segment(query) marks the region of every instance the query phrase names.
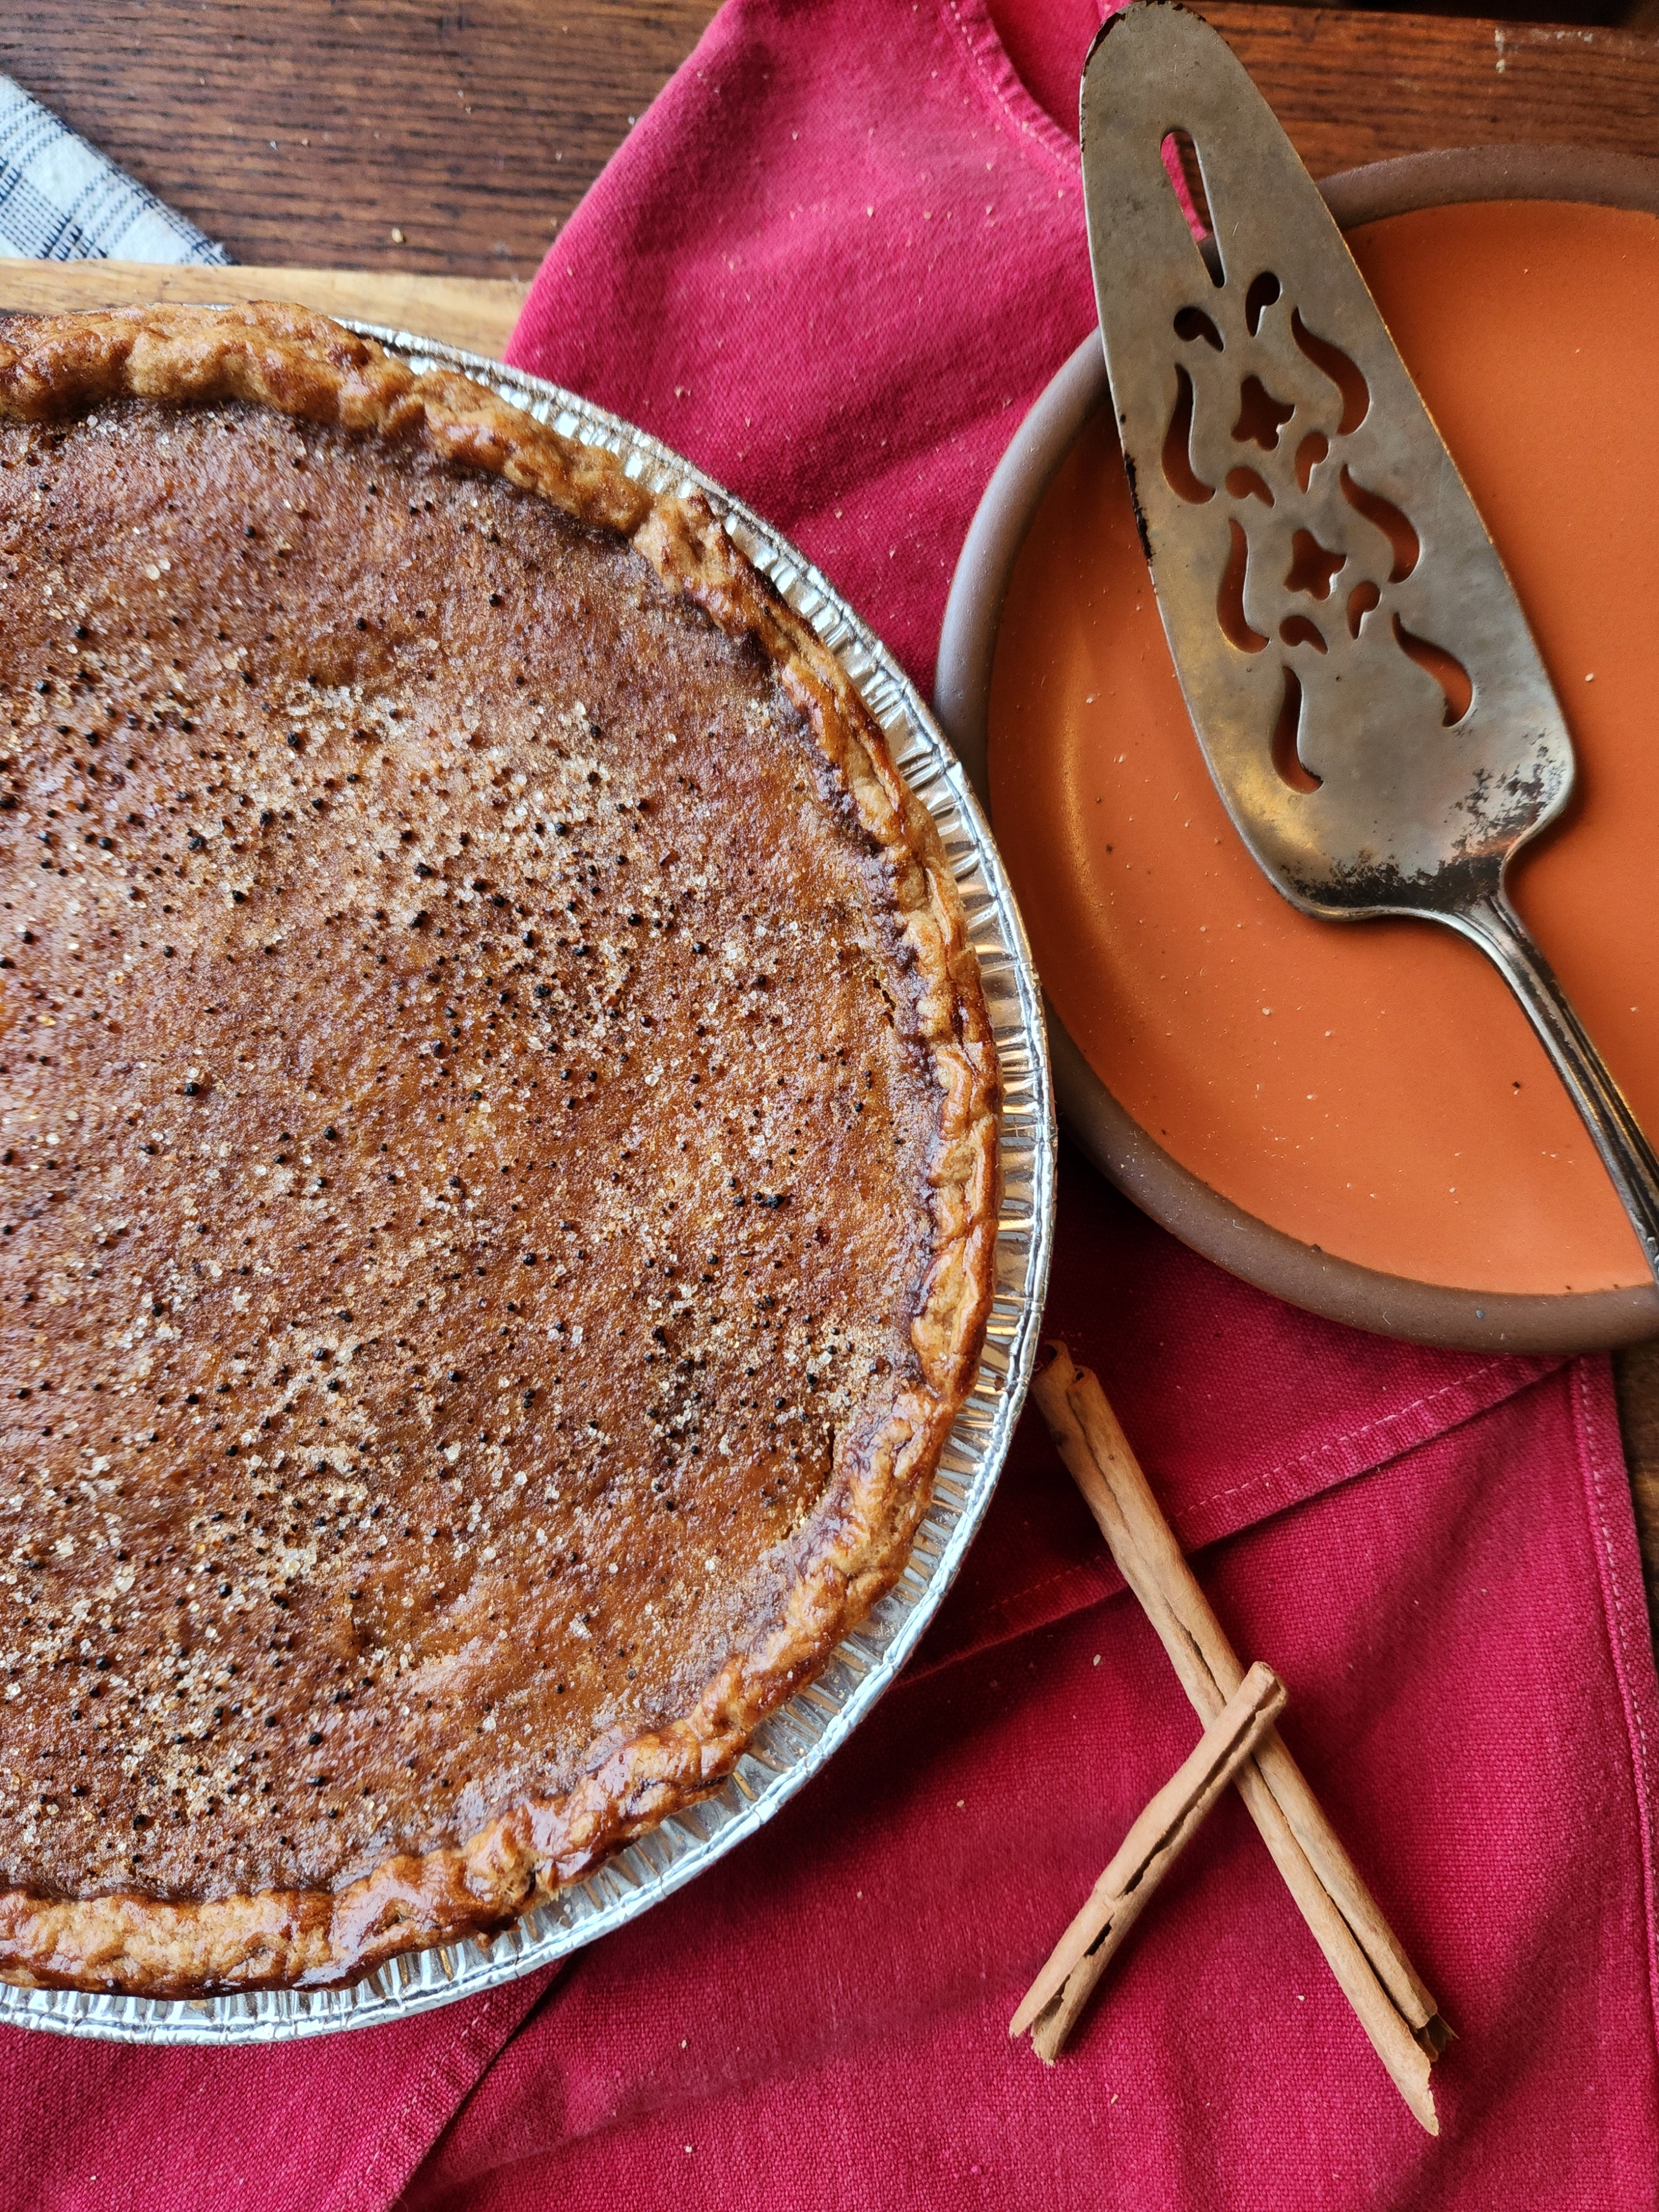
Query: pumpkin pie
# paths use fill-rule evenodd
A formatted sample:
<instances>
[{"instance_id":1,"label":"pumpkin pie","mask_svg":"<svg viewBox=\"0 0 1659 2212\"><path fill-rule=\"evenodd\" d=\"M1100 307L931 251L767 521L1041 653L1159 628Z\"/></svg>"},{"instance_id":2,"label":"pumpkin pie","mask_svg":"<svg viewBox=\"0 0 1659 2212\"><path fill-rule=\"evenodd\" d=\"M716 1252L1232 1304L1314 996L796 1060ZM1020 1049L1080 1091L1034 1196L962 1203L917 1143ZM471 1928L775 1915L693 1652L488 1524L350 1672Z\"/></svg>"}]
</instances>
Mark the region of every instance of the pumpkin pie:
<instances>
[{"instance_id":1,"label":"pumpkin pie","mask_svg":"<svg viewBox=\"0 0 1659 2212\"><path fill-rule=\"evenodd\" d=\"M976 967L939 839L842 668L693 498L664 498L456 374L418 374L368 340L293 307L142 310L0 324L0 1976L19 1984L165 1996L345 1984L398 1952L492 1932L721 1782L762 1718L805 1681L899 1573L977 1358L994 1280L998 1075Z\"/></svg>"}]
</instances>

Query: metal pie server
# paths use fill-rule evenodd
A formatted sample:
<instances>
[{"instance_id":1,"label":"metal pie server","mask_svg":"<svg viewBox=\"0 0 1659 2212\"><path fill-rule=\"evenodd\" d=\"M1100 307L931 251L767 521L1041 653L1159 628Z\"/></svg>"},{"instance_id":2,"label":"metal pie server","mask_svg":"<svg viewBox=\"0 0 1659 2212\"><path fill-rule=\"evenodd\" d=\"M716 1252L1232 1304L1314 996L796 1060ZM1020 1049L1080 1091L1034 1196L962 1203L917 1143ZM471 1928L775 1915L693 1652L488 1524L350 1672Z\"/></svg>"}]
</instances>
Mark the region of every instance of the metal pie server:
<instances>
[{"instance_id":1,"label":"metal pie server","mask_svg":"<svg viewBox=\"0 0 1659 2212\"><path fill-rule=\"evenodd\" d=\"M1082 79L1081 118L1089 240L1108 370L1139 531L1182 688L1212 775L1233 822L1271 882L1299 908L1334 921L1412 915L1447 924L1486 951L1516 994L1596 1144L1656 1278L1659 1278L1659 1159L1504 890L1509 857L1563 809L1575 775L1571 738L1509 578L1332 216L1271 110L1221 36L1170 0L1136 0L1096 39ZM1200 248L1182 201L1211 233Z\"/></svg>"}]
</instances>

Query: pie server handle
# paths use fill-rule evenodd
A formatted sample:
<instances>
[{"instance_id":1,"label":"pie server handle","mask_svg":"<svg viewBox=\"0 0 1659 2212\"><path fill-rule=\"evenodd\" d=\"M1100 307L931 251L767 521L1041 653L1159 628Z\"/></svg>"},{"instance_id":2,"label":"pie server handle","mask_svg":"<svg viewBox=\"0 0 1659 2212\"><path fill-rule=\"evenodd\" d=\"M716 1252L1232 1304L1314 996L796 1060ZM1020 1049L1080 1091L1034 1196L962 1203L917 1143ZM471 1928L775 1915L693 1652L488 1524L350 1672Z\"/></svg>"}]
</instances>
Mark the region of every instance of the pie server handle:
<instances>
[{"instance_id":1,"label":"pie server handle","mask_svg":"<svg viewBox=\"0 0 1659 2212\"><path fill-rule=\"evenodd\" d=\"M1659 1281L1659 1159L1547 962L1501 890L1441 918L1481 948L1494 963L1521 1004L1589 1133L1626 1212L1650 1271Z\"/></svg>"}]
</instances>

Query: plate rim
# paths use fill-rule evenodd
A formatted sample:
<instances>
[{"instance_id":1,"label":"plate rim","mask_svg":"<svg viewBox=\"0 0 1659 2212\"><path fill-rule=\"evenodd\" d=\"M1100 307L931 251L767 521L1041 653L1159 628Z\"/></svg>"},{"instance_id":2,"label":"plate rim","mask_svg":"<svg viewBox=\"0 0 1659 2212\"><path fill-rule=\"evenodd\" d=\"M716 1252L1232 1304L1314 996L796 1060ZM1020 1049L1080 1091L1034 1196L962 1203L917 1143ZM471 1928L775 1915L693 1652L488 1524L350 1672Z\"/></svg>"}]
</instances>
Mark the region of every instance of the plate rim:
<instances>
[{"instance_id":1,"label":"plate rim","mask_svg":"<svg viewBox=\"0 0 1659 2212\"><path fill-rule=\"evenodd\" d=\"M985 975L1003 1080L997 1288L973 1390L954 1424L908 1560L895 1586L842 1642L814 1680L763 1721L716 1796L672 1816L496 1936L403 1954L345 1989L235 1993L203 1999L163 2000L0 1984L0 2024L102 2040L165 2046L265 2045L381 2025L475 1996L548 1966L631 1921L710 1867L778 1812L824 1765L896 1680L937 1612L985 1513L1005 1462L1037 1353L1054 1238L1059 1142L1050 1061L1036 969L1016 902L978 797L921 694L868 624L791 541L684 455L623 418L551 381L408 330L349 318L333 318L408 361L460 372L557 428L618 453L629 473L666 489L696 489L839 659L887 735L902 774L939 824ZM576 1898L591 1903L570 1920Z\"/></svg>"},{"instance_id":2,"label":"plate rim","mask_svg":"<svg viewBox=\"0 0 1659 2212\"><path fill-rule=\"evenodd\" d=\"M1448 1348L1516 1353L1572 1353L1616 1347L1659 1336L1659 1286L1650 1283L1593 1291L1532 1294L1462 1289L1390 1274L1322 1251L1249 1212L1178 1161L1142 1127L1095 1073L1045 997L1056 1091L1064 1122L1092 1162L1159 1224L1229 1272L1308 1311L1376 1334ZM981 497L952 578L938 657L933 705L989 818L988 711L991 671L1002 605L1016 558L1040 499L1088 416L1109 398L1103 351L1097 330L1062 364L1022 422ZM1594 149L1521 143L1413 153L1347 169L1319 186L1342 228L1428 208L1502 200L1555 201L1659 213L1659 160Z\"/></svg>"}]
</instances>

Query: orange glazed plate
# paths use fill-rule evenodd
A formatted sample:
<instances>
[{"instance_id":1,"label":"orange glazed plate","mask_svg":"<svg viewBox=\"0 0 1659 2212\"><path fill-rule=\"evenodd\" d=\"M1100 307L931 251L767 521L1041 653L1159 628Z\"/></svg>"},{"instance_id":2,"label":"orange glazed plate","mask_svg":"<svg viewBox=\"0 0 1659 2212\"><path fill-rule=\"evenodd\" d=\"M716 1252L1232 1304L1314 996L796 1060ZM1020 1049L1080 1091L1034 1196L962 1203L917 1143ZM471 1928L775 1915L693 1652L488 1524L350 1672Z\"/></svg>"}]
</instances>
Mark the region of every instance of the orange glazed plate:
<instances>
[{"instance_id":1,"label":"orange glazed plate","mask_svg":"<svg viewBox=\"0 0 1659 2212\"><path fill-rule=\"evenodd\" d=\"M1577 1350L1659 1334L1659 1297L1592 1144L1507 988L1480 952L1441 928L1402 920L1340 928L1292 909L1249 858L1212 784L1182 699L1138 541L1097 336L1082 346L1039 401L988 489L958 566L941 644L938 707L988 806L1047 989L1060 1102L1073 1132L1099 1165L1160 1222L1230 1269L1313 1310L1398 1336L1492 1348ZM1571 806L1512 868L1511 893L1650 1135L1659 1132L1659 163L1553 149L1490 149L1380 163L1329 182L1326 195L1507 565L1573 732L1578 773Z\"/></svg>"}]
</instances>

